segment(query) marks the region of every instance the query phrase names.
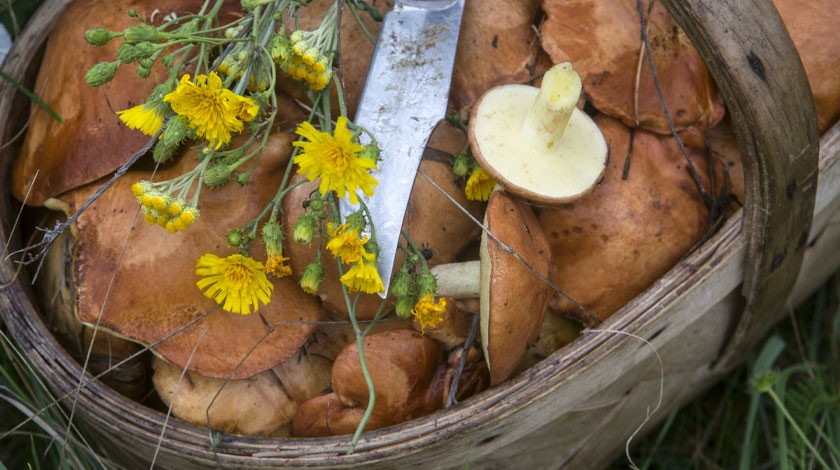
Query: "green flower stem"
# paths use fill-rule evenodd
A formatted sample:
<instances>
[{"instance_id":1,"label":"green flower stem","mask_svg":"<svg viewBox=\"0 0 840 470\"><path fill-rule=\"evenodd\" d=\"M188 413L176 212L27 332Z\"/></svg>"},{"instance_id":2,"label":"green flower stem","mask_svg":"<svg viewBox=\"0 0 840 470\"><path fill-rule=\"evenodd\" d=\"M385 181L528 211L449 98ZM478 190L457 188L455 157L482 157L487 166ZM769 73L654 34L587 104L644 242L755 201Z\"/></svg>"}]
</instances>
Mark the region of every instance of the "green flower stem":
<instances>
[{"instance_id":1,"label":"green flower stem","mask_svg":"<svg viewBox=\"0 0 840 470\"><path fill-rule=\"evenodd\" d=\"M804 444L812 453L815 458L823 468L827 469L831 469L831 468L820 455L820 454L807 437L790 414L776 393L771 387L765 391L771 398L774 402L777 408L788 422L794 431Z\"/></svg>"},{"instance_id":2,"label":"green flower stem","mask_svg":"<svg viewBox=\"0 0 840 470\"><path fill-rule=\"evenodd\" d=\"M376 45L376 40L368 30L359 16L356 8L351 6L350 10L351 14L356 22L357 25L362 32L372 44Z\"/></svg>"},{"instance_id":3,"label":"green flower stem","mask_svg":"<svg viewBox=\"0 0 840 470\"><path fill-rule=\"evenodd\" d=\"M360 328L356 316L356 306L361 294L357 294L355 299L352 303L346 286L342 284L342 290L348 310L348 312L356 338L360 365L362 373L368 388L369 398L365 412L357 427L350 444L347 455L353 454L363 431L372 414L375 404L375 389L373 381L366 363L364 351L364 341L365 333ZM344 275L343 265L339 259L337 259L338 268L340 277ZM368 326L367 330L372 326Z\"/></svg>"}]
</instances>

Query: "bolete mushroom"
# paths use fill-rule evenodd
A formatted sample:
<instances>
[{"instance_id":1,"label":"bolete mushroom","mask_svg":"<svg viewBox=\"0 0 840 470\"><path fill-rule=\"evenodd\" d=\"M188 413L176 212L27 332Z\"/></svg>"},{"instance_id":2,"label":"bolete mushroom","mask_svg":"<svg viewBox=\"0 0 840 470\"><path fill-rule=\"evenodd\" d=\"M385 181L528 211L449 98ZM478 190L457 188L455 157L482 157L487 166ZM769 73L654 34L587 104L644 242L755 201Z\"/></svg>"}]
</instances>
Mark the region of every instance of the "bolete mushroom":
<instances>
[{"instance_id":1,"label":"bolete mushroom","mask_svg":"<svg viewBox=\"0 0 840 470\"><path fill-rule=\"evenodd\" d=\"M543 8L547 17L541 28L542 45L555 63L570 61L575 64L583 80L585 92L595 107L601 112L620 119L629 127L639 127L665 134L671 133L648 64L648 56L642 50L640 21L635 0L600 1L594 0L543 0ZM700 56L661 2L642 2L653 3L649 16L646 7L645 14L649 43L660 86L674 123L679 130L692 126L703 128L712 127L723 117L725 110L712 78Z\"/></svg>"},{"instance_id":2,"label":"bolete mushroom","mask_svg":"<svg viewBox=\"0 0 840 470\"><path fill-rule=\"evenodd\" d=\"M276 174L282 174L291 153L291 135L279 132L271 136L261 156L261 164L251 176L252 182L245 191L233 183L203 191L200 206L202 214L189 229L173 234L135 218L138 205L129 187L139 179L150 179L151 173L143 171L130 171L80 216L76 224L78 237L74 262L77 285L77 313L82 322L104 328L144 344L153 344L153 351L181 368L196 349L188 368L205 376L242 378L270 368L296 353L310 335L323 312L318 300L307 294L290 278L276 279L273 300L251 315L238 315L220 310L208 313L216 305L196 287L195 262L206 252L226 254L225 233L233 227L241 226L260 213L276 192ZM194 151L190 150L172 167L157 171L156 178L172 178L195 165ZM69 192L64 199L73 213L96 188L96 184ZM264 259L264 254L253 250L255 259Z\"/></svg>"},{"instance_id":3,"label":"bolete mushroom","mask_svg":"<svg viewBox=\"0 0 840 470\"><path fill-rule=\"evenodd\" d=\"M197 0L174 0L161 5L143 2L80 0L69 5L49 35L47 47L34 89L35 93L63 119L60 123L33 102L27 133L20 156L11 168L10 187L12 195L30 205L41 205L49 198L98 179L112 172L145 144L149 137L122 124L114 112L145 102L154 85L165 80L168 72L160 63L152 67L150 77L141 79L131 65L121 67L109 83L92 89L84 80L85 71L96 63L114 60L120 41L115 39L104 46L96 47L85 43L85 31L105 25L111 30L117 31L138 23L126 13L133 7L142 18L148 19L157 5L163 12L155 15L154 24L159 25L170 12L180 15L198 10L204 2ZM232 8L224 7L221 14L229 14Z\"/></svg>"},{"instance_id":4,"label":"bolete mushroom","mask_svg":"<svg viewBox=\"0 0 840 470\"><path fill-rule=\"evenodd\" d=\"M539 220L550 242L553 261L551 280L578 304L573 303L564 296L555 294L551 307L588 325L594 325L605 319L636 296L672 268L710 228L709 210L686 167L686 160L673 137L660 135L638 129L632 131L617 120L601 115L596 120L610 146L612 157L603 178L596 189L572 204L557 208L540 208ZM709 189L708 166L703 135L694 128L679 134L705 187Z\"/></svg>"},{"instance_id":5,"label":"bolete mushroom","mask_svg":"<svg viewBox=\"0 0 840 470\"><path fill-rule=\"evenodd\" d=\"M805 70L813 94L820 131L825 131L840 118L840 45L840 41L836 41L838 20L836 12L838 5L835 0L814 0L806 2L794 0L773 0L775 5L796 47Z\"/></svg>"},{"instance_id":6,"label":"bolete mushroom","mask_svg":"<svg viewBox=\"0 0 840 470\"><path fill-rule=\"evenodd\" d=\"M496 87L484 94L474 106L469 123L469 138L472 151L484 170L513 194L538 203L557 205L575 200L590 190L604 171L607 155L607 146L595 123L584 113L576 108L581 88L580 78L568 62L552 67L545 75L540 89L525 85L512 84Z\"/></svg>"},{"instance_id":7,"label":"bolete mushroom","mask_svg":"<svg viewBox=\"0 0 840 470\"><path fill-rule=\"evenodd\" d=\"M375 407L365 429L372 430L418 417L442 408L452 383L452 367L446 360L437 342L411 329L401 329L368 335L364 340L365 359L373 382L376 396ZM368 402L369 390L361 370L357 343L352 343L341 352L333 365L332 382L334 393L315 398L301 405L293 421L292 432L295 437L315 437L353 433L361 420ZM486 373L477 361L473 361L463 372L459 391L474 393L482 388L487 382L480 377Z\"/></svg>"},{"instance_id":8,"label":"bolete mushroom","mask_svg":"<svg viewBox=\"0 0 840 470\"><path fill-rule=\"evenodd\" d=\"M157 357L153 361L153 383L160 397L176 417L201 427L209 426L213 429L247 436L286 437L290 436L290 423L300 404L324 393L329 389L331 360L319 356L302 354L300 352L275 367L247 378L229 380L206 377L183 369Z\"/></svg>"}]
</instances>

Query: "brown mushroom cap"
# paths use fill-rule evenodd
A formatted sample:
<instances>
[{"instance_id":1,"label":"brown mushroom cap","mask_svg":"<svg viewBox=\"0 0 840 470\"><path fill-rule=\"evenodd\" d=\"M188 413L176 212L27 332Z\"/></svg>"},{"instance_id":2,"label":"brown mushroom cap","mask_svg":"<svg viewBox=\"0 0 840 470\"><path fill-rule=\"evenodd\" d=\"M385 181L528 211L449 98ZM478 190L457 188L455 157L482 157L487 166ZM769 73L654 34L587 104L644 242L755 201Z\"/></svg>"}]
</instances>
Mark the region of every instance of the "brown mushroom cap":
<instances>
[{"instance_id":1,"label":"brown mushroom cap","mask_svg":"<svg viewBox=\"0 0 840 470\"><path fill-rule=\"evenodd\" d=\"M364 341L365 358L373 382L376 395L375 407L365 429L372 430L421 416L443 407L454 375L451 365L457 363L457 354L445 361L439 345L433 340L409 329L387 331L367 336ZM301 405L293 423L293 435L299 437L314 437L353 433L360 422L368 402L368 389L361 370L356 343L352 343L341 352L333 367L332 380L335 393L313 399ZM474 354L462 373L457 398L462 399L485 388L487 384L486 370L478 354Z\"/></svg>"},{"instance_id":2,"label":"brown mushroom cap","mask_svg":"<svg viewBox=\"0 0 840 470\"><path fill-rule=\"evenodd\" d=\"M549 239L553 256L551 279L556 286L597 316L593 319L561 295L555 295L551 308L591 325L606 318L649 286L668 271L709 229L709 213L686 169L686 162L674 139L640 130L635 131L632 156L627 180L621 179L630 141L630 129L616 120L603 116L595 118L611 148L611 158L603 179L593 191L576 202L565 207L540 209L539 220ZM703 136L693 128L680 134L690 153L691 159L708 189L707 168Z\"/></svg>"},{"instance_id":3,"label":"brown mushroom cap","mask_svg":"<svg viewBox=\"0 0 840 470\"><path fill-rule=\"evenodd\" d=\"M193 372L186 372L182 380L183 369L155 356L153 363L153 383L165 404L171 407L173 415L183 420L202 427L208 426L221 431L251 436L286 437L290 434L290 424L299 404L320 395L329 388L331 362L323 358L299 353L270 370L256 374L249 378L230 380L204 377Z\"/></svg>"},{"instance_id":4,"label":"brown mushroom cap","mask_svg":"<svg viewBox=\"0 0 840 470\"><path fill-rule=\"evenodd\" d=\"M148 141L149 137L122 124L114 111L123 110L145 102L153 87L167 77L167 69L158 63L152 68L151 75L145 79L138 77L133 64L120 67L112 81L99 87L90 87L84 80L85 72L96 63L116 61L116 51L122 40L118 38L99 48L85 42L85 30L102 27L115 31L140 23L126 14L133 7L142 18L147 18L156 6L164 10L155 17L156 26L169 11L181 14L200 9L202 2L197 0L175 0L162 5L139 1L113 1L79 0L70 4L50 34L46 51L34 90L63 120L61 124L34 103L21 154L13 166L10 181L11 193L20 200L27 198L27 205L42 205L46 199L95 180L112 172Z\"/></svg>"},{"instance_id":5,"label":"brown mushroom cap","mask_svg":"<svg viewBox=\"0 0 840 470\"><path fill-rule=\"evenodd\" d=\"M820 131L825 131L840 118L840 43L837 39L838 20L837 13L838 3L834 0L813 0L805 2L794 0L773 0L798 51L807 75L814 98Z\"/></svg>"},{"instance_id":6,"label":"brown mushroom cap","mask_svg":"<svg viewBox=\"0 0 840 470\"><path fill-rule=\"evenodd\" d=\"M418 246L429 246L433 256L429 261L432 265L451 262L463 248L478 236L480 228L468 218L446 196L442 194L420 174L416 179L407 209L403 227L408 230L412 240ZM284 221L288 241L285 246L294 274L301 276L306 266L315 259L318 248L317 239L306 246L293 241L291 232L297 219L303 212L303 203L317 187L316 181L297 186L283 200L285 214ZM430 160L422 160L419 171L426 175L462 206L466 208L476 217L482 204L467 200L463 190L456 183L456 179L449 164ZM323 254L324 278L319 294L328 311L348 314L335 260L326 250ZM356 309L357 319L372 319L383 300L376 294L362 294ZM395 265L400 266L402 262L402 254L398 252ZM301 181L301 177L297 175L295 181Z\"/></svg>"},{"instance_id":7,"label":"brown mushroom cap","mask_svg":"<svg viewBox=\"0 0 840 470\"><path fill-rule=\"evenodd\" d=\"M492 87L508 83L525 83L551 65L540 50L533 24L539 9L539 0L483 0L466 2L453 72L450 96L452 106L457 110L473 104L484 92ZM534 65L538 65L533 73L528 69Z\"/></svg>"},{"instance_id":8,"label":"brown mushroom cap","mask_svg":"<svg viewBox=\"0 0 840 470\"><path fill-rule=\"evenodd\" d=\"M240 227L259 213L276 193L276 183L286 166L291 150L289 134L274 134L263 152L261 164L252 175L252 184L244 190L234 183L202 191L200 205L201 215L193 226L182 232L170 234L137 218L138 205L129 187L139 179L150 179L150 172L130 171L78 218L78 242L76 256L78 295L78 316L87 324L98 324L121 335L146 344L156 343L153 350L181 368L196 348L188 368L205 376L243 378L272 367L294 354L315 328L311 323L320 319L322 310L317 299L303 292L291 278L276 280L271 302L252 315L238 315L220 310L209 312L216 304L203 295L196 285L195 263L205 252L225 256L231 252L225 245L225 234L234 227ZM196 164L191 150L174 167L158 171L156 180L172 178ZM68 205L74 210L97 188L93 184L67 194ZM179 329L200 317L204 317L183 331ZM251 252L256 259L264 259L263 253Z\"/></svg>"},{"instance_id":9,"label":"brown mushroom cap","mask_svg":"<svg viewBox=\"0 0 840 470\"><path fill-rule=\"evenodd\" d=\"M542 0L547 17L541 28L542 45L555 63L571 61L583 79L584 90L598 110L620 119L628 126L644 128L665 134L670 133L645 57L641 69L638 90L638 121L635 108L636 80L641 44L640 24L635 0L610 1L576 0ZM714 126L724 115L723 103L717 92L712 78L695 49L661 3L655 3L648 19L648 36L659 81L672 118L678 129L694 126L705 128Z\"/></svg>"},{"instance_id":10,"label":"brown mushroom cap","mask_svg":"<svg viewBox=\"0 0 840 470\"><path fill-rule=\"evenodd\" d=\"M536 275L534 270L547 279L551 265L551 251L543 230L531 208L502 191L496 191L490 196L485 217L485 225L490 233L520 256L522 260L509 253L498 243L486 235L482 234L481 279L481 337L492 385L499 384L508 378L524 355L528 347L538 336L553 291L550 285Z\"/></svg>"}]
</instances>

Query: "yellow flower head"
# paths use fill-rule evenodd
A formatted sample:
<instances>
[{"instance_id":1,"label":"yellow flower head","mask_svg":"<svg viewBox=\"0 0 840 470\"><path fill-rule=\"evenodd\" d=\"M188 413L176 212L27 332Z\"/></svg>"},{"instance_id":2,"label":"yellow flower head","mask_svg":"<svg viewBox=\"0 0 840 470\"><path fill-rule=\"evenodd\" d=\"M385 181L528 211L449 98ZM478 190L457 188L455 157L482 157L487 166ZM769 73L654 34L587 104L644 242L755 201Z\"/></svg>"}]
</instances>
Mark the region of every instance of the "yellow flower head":
<instances>
[{"instance_id":1,"label":"yellow flower head","mask_svg":"<svg viewBox=\"0 0 840 470\"><path fill-rule=\"evenodd\" d=\"M226 311L239 314L249 314L258 310L259 303L268 304L273 287L265 275L263 264L251 258L238 254L234 254L224 258L211 254L204 254L199 259L196 265L196 274L203 277L197 283L198 288L203 291L205 296L214 300Z\"/></svg>"},{"instance_id":2,"label":"yellow flower head","mask_svg":"<svg viewBox=\"0 0 840 470\"><path fill-rule=\"evenodd\" d=\"M230 141L232 132L241 132L244 127L244 122L249 122L255 118L258 112L258 107L252 99L235 94L230 90L222 86L222 80L214 71L207 75L198 75L193 83L188 73L183 76L175 90L164 96L163 101L169 103L174 111L186 120L191 128L195 129L197 135L206 139L215 145L217 149Z\"/></svg>"},{"instance_id":3,"label":"yellow flower head","mask_svg":"<svg viewBox=\"0 0 840 470\"><path fill-rule=\"evenodd\" d=\"M446 309L446 300L442 297L435 303L433 299L433 294L430 293L419 300L412 311L415 318L419 323L421 328L421 332L424 332L425 327L436 327L443 319L443 314Z\"/></svg>"},{"instance_id":4,"label":"yellow flower head","mask_svg":"<svg viewBox=\"0 0 840 470\"><path fill-rule=\"evenodd\" d=\"M270 256L266 262L265 269L265 273L268 275L273 275L279 279L291 275L292 273L291 267L287 263L290 258L280 255L273 255L275 256Z\"/></svg>"},{"instance_id":5,"label":"yellow flower head","mask_svg":"<svg viewBox=\"0 0 840 470\"><path fill-rule=\"evenodd\" d=\"M161 128L163 123L163 117L159 115L155 109L144 103L121 111L116 112L122 122L131 129L139 130L145 134L151 136L155 135Z\"/></svg>"},{"instance_id":6,"label":"yellow flower head","mask_svg":"<svg viewBox=\"0 0 840 470\"><path fill-rule=\"evenodd\" d=\"M479 201L487 201L489 198L496 184L495 180L480 167L476 167L470 176L466 184L465 191L468 200Z\"/></svg>"},{"instance_id":7,"label":"yellow flower head","mask_svg":"<svg viewBox=\"0 0 840 470\"><path fill-rule=\"evenodd\" d=\"M348 191L351 203L358 204L357 189L361 189L367 196L371 196L378 181L367 172L375 168L375 160L360 158L359 154L365 148L352 140L353 134L348 130L346 117L339 116L334 135L317 130L308 122L303 122L295 132L309 141L296 141L293 145L300 147L301 151L293 160L299 167L299 173L304 175L311 181L321 178L319 190L322 196L329 191L335 191L338 197L343 199Z\"/></svg>"},{"instance_id":8,"label":"yellow flower head","mask_svg":"<svg viewBox=\"0 0 840 470\"><path fill-rule=\"evenodd\" d=\"M349 270L339 280L347 287L350 292L357 292L359 291L370 294L378 293L384 291L384 286L379 275L374 255L366 253L361 260L353 264Z\"/></svg>"},{"instance_id":9,"label":"yellow flower head","mask_svg":"<svg viewBox=\"0 0 840 470\"><path fill-rule=\"evenodd\" d=\"M326 244L326 249L330 251L336 258L340 258L343 263L348 264L359 261L365 253L364 244L369 240L366 235L361 239L358 228L349 228L346 223L334 228L333 224L329 223L327 227L331 240Z\"/></svg>"}]
</instances>

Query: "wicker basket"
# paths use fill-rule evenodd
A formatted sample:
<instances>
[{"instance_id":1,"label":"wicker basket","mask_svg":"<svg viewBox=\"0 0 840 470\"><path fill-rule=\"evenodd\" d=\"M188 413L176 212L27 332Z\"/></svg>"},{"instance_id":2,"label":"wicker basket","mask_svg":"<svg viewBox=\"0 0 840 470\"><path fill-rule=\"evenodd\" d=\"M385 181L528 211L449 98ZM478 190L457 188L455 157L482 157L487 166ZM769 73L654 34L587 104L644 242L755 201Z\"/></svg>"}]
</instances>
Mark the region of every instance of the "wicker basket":
<instances>
[{"instance_id":1,"label":"wicker basket","mask_svg":"<svg viewBox=\"0 0 840 470\"><path fill-rule=\"evenodd\" d=\"M769 1L723 0L663 0L705 59L725 99L746 164L746 208L658 282L615 315L597 331L585 331L578 340L517 377L452 408L407 423L364 434L354 455L345 455L350 438L271 440L226 436L216 445L207 430L170 419L161 441L165 415L128 400L98 382L87 380L78 397L75 414L96 432L107 456L126 466L147 468L159 442L158 466L183 469L213 466L239 468L260 466L338 468L364 464L366 468L423 467L517 468L598 467L610 462L655 405L663 382L663 403L648 424L654 424L733 369L762 334L793 305L802 300L840 265L840 224L829 224L840 202L840 164L840 129L836 125L819 140L812 100L801 63L775 9ZM4 256L0 266L0 310L11 332L59 395L73 396L82 369L60 347L40 318L25 276L16 277L17 267ZM44 40L68 0L47 0L2 65L5 72L26 84L33 84ZM0 128L3 142L10 142L25 123L30 104L10 83L0 80ZM18 209L5 191L0 206L0 239L13 249L21 245L10 230ZM4 182L20 144L0 149L0 176ZM660 381L660 362L652 348L633 337L602 330L617 330L646 338L658 351L664 366L664 382Z\"/></svg>"}]
</instances>

